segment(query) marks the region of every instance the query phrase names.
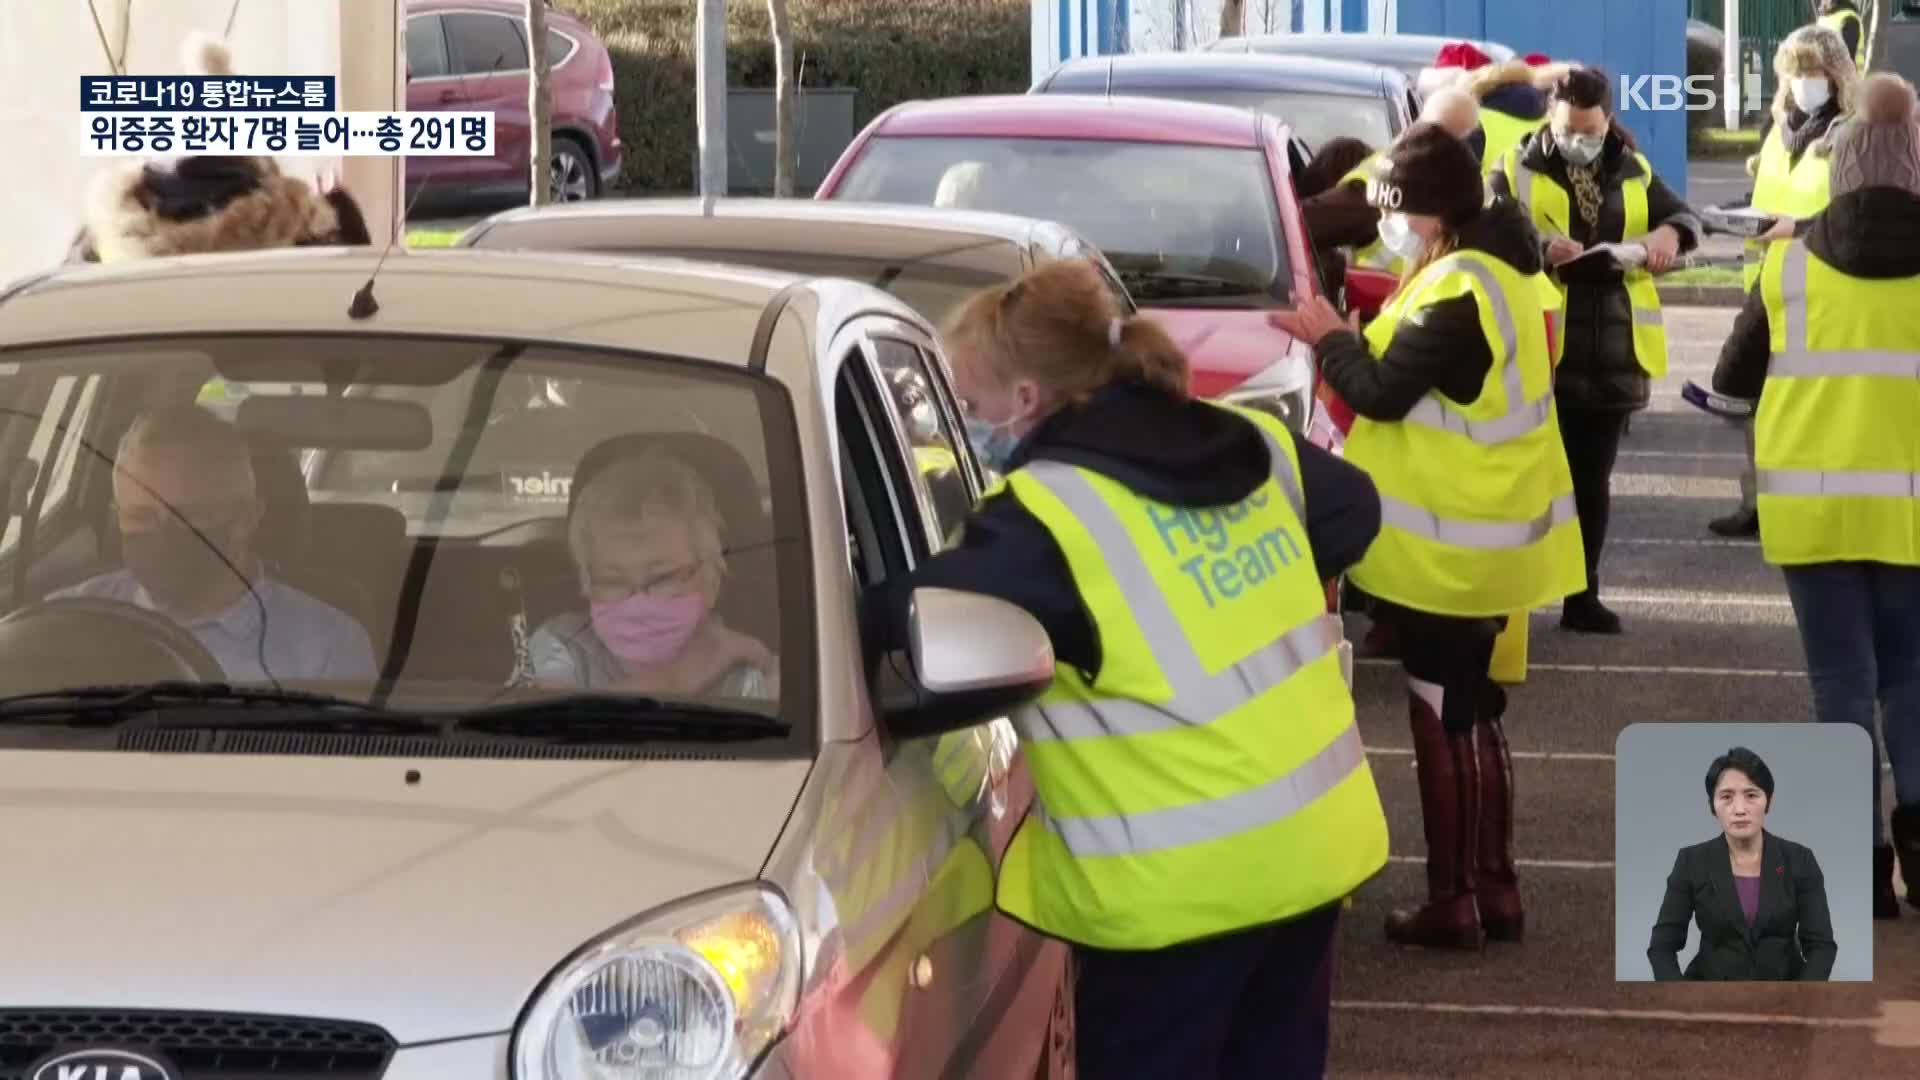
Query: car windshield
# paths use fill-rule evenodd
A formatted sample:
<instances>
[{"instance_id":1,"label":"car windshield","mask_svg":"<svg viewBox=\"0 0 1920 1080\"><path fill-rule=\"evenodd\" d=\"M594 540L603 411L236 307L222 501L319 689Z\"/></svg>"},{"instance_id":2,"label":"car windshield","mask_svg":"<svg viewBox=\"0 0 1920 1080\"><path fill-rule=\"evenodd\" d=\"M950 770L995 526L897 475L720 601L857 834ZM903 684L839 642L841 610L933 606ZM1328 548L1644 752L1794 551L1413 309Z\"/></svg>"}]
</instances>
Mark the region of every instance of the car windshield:
<instances>
[{"instance_id":1,"label":"car windshield","mask_svg":"<svg viewBox=\"0 0 1920 1080\"><path fill-rule=\"evenodd\" d=\"M1391 112L1387 99L1372 95L1296 92L1279 93L1253 90L1207 89L1199 90L1154 90L1153 96L1244 108L1270 115L1287 124L1314 151L1336 135L1357 138L1370 147L1385 148L1393 139Z\"/></svg>"},{"instance_id":2,"label":"car windshield","mask_svg":"<svg viewBox=\"0 0 1920 1080\"><path fill-rule=\"evenodd\" d=\"M792 720L781 686L808 685L793 664L811 655L798 445L789 397L776 382L741 368L640 353L481 340L370 335L234 335L8 349L0 386L0 472L17 507L0 542L7 593L0 600L0 680L7 698L97 686L200 685L299 687L356 703L444 711L593 694L716 705ZM81 646L49 669L29 669L8 642L36 642L34 655L58 656L58 635L91 634L115 647ZM187 656L198 644L200 669L155 656Z\"/></svg>"},{"instance_id":3,"label":"car windshield","mask_svg":"<svg viewBox=\"0 0 1920 1080\"><path fill-rule=\"evenodd\" d=\"M1281 306L1289 301L1291 275L1268 165L1258 149L1082 139L880 137L874 138L850 168L834 197L850 201L885 202L997 211L1061 222L1085 236L1106 255L1135 301L1146 306Z\"/></svg>"},{"instance_id":4,"label":"car windshield","mask_svg":"<svg viewBox=\"0 0 1920 1080\"><path fill-rule=\"evenodd\" d=\"M949 315L977 291L1015 280L1024 269L1020 249L1010 241L956 238L952 248L934 253L899 257L870 257L811 251L678 247L611 243L591 249L608 253L661 255L723 262L811 276L847 278L873 285L893 295L936 326L944 325Z\"/></svg>"}]
</instances>

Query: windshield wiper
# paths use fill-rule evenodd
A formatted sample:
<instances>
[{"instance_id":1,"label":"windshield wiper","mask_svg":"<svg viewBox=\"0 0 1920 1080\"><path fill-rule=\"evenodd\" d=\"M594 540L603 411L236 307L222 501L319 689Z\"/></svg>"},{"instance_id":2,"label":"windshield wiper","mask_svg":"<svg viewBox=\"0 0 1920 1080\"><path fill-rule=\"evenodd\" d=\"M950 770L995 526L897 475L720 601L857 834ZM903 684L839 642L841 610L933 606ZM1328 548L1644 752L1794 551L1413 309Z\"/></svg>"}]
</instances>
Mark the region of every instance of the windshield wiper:
<instances>
[{"instance_id":1,"label":"windshield wiper","mask_svg":"<svg viewBox=\"0 0 1920 1080\"><path fill-rule=\"evenodd\" d=\"M1159 297L1212 297L1235 296L1262 293L1266 291L1262 286L1218 276L1142 269L1115 270L1122 282L1136 299L1149 299Z\"/></svg>"},{"instance_id":2,"label":"windshield wiper","mask_svg":"<svg viewBox=\"0 0 1920 1080\"><path fill-rule=\"evenodd\" d=\"M366 703L332 695L266 687L237 687L223 683L162 682L136 685L97 685L17 695L0 699L0 723L19 720L64 719L76 721L110 723L136 715L171 708L263 709L290 706L364 714L380 712Z\"/></svg>"},{"instance_id":3,"label":"windshield wiper","mask_svg":"<svg viewBox=\"0 0 1920 1080\"><path fill-rule=\"evenodd\" d=\"M487 707L462 713L455 726L458 730L571 743L613 743L673 737L694 741L726 741L784 737L791 730L786 724L760 713L733 707L613 694L576 694Z\"/></svg>"}]
</instances>

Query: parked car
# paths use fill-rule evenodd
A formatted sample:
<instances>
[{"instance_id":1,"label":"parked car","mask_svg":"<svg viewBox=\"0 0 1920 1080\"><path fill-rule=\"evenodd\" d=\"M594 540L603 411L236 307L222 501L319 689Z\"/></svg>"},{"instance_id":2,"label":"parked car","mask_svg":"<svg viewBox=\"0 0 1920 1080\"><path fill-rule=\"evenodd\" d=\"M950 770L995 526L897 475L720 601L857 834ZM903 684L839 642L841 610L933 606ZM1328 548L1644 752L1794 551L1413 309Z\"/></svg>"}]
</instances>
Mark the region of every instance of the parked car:
<instances>
[{"instance_id":1,"label":"parked car","mask_svg":"<svg viewBox=\"0 0 1920 1080\"><path fill-rule=\"evenodd\" d=\"M844 152L816 193L819 199L992 210L1064 222L1097 244L1144 313L1162 322L1190 356L1195 394L1248 402L1281 416L1297 430L1308 430L1315 378L1311 350L1268 324L1266 315L1320 289L1292 183L1289 133L1282 121L1246 110L1166 99L1045 94L972 97L902 103L876 117Z\"/></svg>"},{"instance_id":2,"label":"parked car","mask_svg":"<svg viewBox=\"0 0 1920 1080\"><path fill-rule=\"evenodd\" d=\"M1033 88L1032 93L1113 94L1186 100L1253 109L1280 118L1312 153L1334 136L1352 136L1377 149L1384 148L1413 122L1411 83L1399 70L1377 64L1290 55L1191 53L1138 54L1074 59L1053 70Z\"/></svg>"},{"instance_id":3,"label":"parked car","mask_svg":"<svg viewBox=\"0 0 1920 1080\"><path fill-rule=\"evenodd\" d=\"M903 370L938 393L938 434L980 490L929 325L902 302L863 284L680 261L514 252L379 253L308 249L71 267L19 283L0 298L0 476L32 511L0 538L0 789L10 867L0 907L0 1073L25 1077L290 1075L425 1080L449 1077L1065 1075L1073 1044L1066 950L994 912L995 863L1033 795L1007 713L1052 681L1052 648L1032 617L993 598L935 589L915 593L914 647L902 658L865 655L855 593L903 573L949 536L912 467L894 376ZM276 580L366 592L360 617L386 658L379 678L229 684L198 638L141 606L38 598L115 563L112 453L138 407L185 404L216 374L252 389L235 410L265 503L259 544ZM642 573L631 533L576 518L576 495L600 467L653 450L677 456L711 491L674 512L724 530L717 615L770 650L777 678L759 694L581 693L517 679L526 628L586 605L569 538L591 543L593 588ZM209 503L183 508L198 523L225 511ZM349 303L367 282L377 310ZM108 878L129 887L72 890Z\"/></svg>"},{"instance_id":4,"label":"parked car","mask_svg":"<svg viewBox=\"0 0 1920 1080\"><path fill-rule=\"evenodd\" d=\"M1500 43L1436 35L1321 32L1221 38L1208 47L1211 52L1295 55L1371 63L1398 69L1408 81L1411 112L1417 117L1421 103L1417 80L1421 71L1432 66L1444 45L1463 42L1474 46L1498 64L1516 58L1514 50Z\"/></svg>"},{"instance_id":5,"label":"parked car","mask_svg":"<svg viewBox=\"0 0 1920 1080\"><path fill-rule=\"evenodd\" d=\"M459 206L504 201L525 201L529 186L531 134L528 105L529 51L526 40L525 0L407 0L405 30L408 111L488 111L495 115L495 151L490 157L428 156L404 158L406 196L411 201L426 187L418 206ZM555 202L599 197L620 175L624 152L616 111L614 74L609 50L581 18L552 6L548 7L546 54L551 67L552 132L550 177Z\"/></svg>"},{"instance_id":6,"label":"parked car","mask_svg":"<svg viewBox=\"0 0 1920 1080\"><path fill-rule=\"evenodd\" d=\"M1135 303L1104 256L1077 232L1060 223L982 211L958 211L892 204L865 204L770 198L728 198L706 206L701 199L606 199L590 203L506 210L472 226L455 244L460 247L583 251L676 256L868 282L908 304L933 325L939 326L975 291L1012 280L1041 263L1063 258L1088 257L1101 271L1122 311L1135 312Z\"/></svg>"}]
</instances>

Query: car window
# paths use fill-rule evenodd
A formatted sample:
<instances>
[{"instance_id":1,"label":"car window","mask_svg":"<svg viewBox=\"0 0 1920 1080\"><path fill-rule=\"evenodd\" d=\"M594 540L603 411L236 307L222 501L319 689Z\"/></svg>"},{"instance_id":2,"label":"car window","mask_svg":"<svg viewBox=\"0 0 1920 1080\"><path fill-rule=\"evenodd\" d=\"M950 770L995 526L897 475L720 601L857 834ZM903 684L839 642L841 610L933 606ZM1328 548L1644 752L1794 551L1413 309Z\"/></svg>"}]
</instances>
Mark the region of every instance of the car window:
<instances>
[{"instance_id":1,"label":"car window","mask_svg":"<svg viewBox=\"0 0 1920 1080\"><path fill-rule=\"evenodd\" d=\"M1155 89L1152 96L1246 108L1284 121L1312 152L1337 135L1356 138L1375 150L1384 150L1393 140L1392 104L1385 98L1369 95L1292 92L1278 93L1257 90L1205 89L1197 90Z\"/></svg>"},{"instance_id":2,"label":"car window","mask_svg":"<svg viewBox=\"0 0 1920 1080\"><path fill-rule=\"evenodd\" d=\"M912 444L917 478L928 498L934 519L929 535L939 549L955 544L975 496L957 448L964 438L945 398L938 392L927 353L915 345L895 338L875 337L875 358L882 378L892 395L895 410L905 421Z\"/></svg>"},{"instance_id":3,"label":"car window","mask_svg":"<svg viewBox=\"0 0 1920 1080\"><path fill-rule=\"evenodd\" d=\"M405 23L405 43L408 73L415 79L441 77L450 73L447 47L439 14L410 17Z\"/></svg>"},{"instance_id":4,"label":"car window","mask_svg":"<svg viewBox=\"0 0 1920 1080\"><path fill-rule=\"evenodd\" d=\"M1069 258L1086 258L1094 265L1116 306L1121 311L1130 315L1137 311L1136 304L1103 254L1077 236L1068 236L1061 245L1061 256Z\"/></svg>"},{"instance_id":5,"label":"car window","mask_svg":"<svg viewBox=\"0 0 1920 1080\"><path fill-rule=\"evenodd\" d=\"M180 466L173 495L154 485L154 507L102 506L86 525L105 538L176 518L201 531L179 542L190 556L221 543L218 570L251 595L259 591L239 568L258 560L269 577L325 609L298 602L299 613L263 616L300 640L269 661L245 660L277 681L320 682L350 696L372 690L375 671L297 673L304 658L364 653L367 645L342 646L359 631L375 641L400 698L416 694L445 706L473 706L512 692L626 689L643 656L680 657L682 649L713 649L715 670L664 692L789 711L777 687L806 685L808 575L797 428L789 395L774 381L736 367L621 351L422 337L237 335L14 350L10 362L60 380L47 414L61 412L62 395L80 395L76 422L106 454L78 454L46 429L4 453L41 458L58 446L49 507L82 475L110 484L128 416L94 416L92 399L158 402L154 387L180 385L166 400L187 397L249 447L248 481L265 507L255 527L241 529L234 488L201 491L223 474L217 459ZM148 584L129 561L63 570L41 549L26 552L40 593L134 599L133 586ZM684 635L663 644L640 606L670 600ZM99 683L127 682L102 655ZM20 459L0 462L0 474L19 475ZM516 622L533 640L517 652Z\"/></svg>"},{"instance_id":6,"label":"car window","mask_svg":"<svg viewBox=\"0 0 1920 1080\"><path fill-rule=\"evenodd\" d=\"M514 19L503 16L474 13L450 13L442 16L451 55L453 73L461 75L484 75L527 69L528 53L522 32Z\"/></svg>"},{"instance_id":7,"label":"car window","mask_svg":"<svg viewBox=\"0 0 1920 1080\"><path fill-rule=\"evenodd\" d=\"M37 416L23 417L36 425L24 457L38 466L17 475L38 477L45 486L44 494L30 487L26 492L29 499L37 498L41 504L37 521L45 521L62 512L67 507L77 464L84 450L86 427L92 415L101 381L98 375L63 375L55 379L50 396ZM12 556L20 543L22 523L18 514L10 515L0 539L0 557ZM5 475L16 475L11 467Z\"/></svg>"},{"instance_id":8,"label":"car window","mask_svg":"<svg viewBox=\"0 0 1920 1080\"><path fill-rule=\"evenodd\" d=\"M1279 306L1289 301L1291 277L1272 180L1263 151L1257 149L1074 139L880 136L870 140L833 196L843 200L902 203L1000 211L1061 222L1084 236L1104 253L1135 300L1144 304L1192 306Z\"/></svg>"},{"instance_id":9,"label":"car window","mask_svg":"<svg viewBox=\"0 0 1920 1080\"><path fill-rule=\"evenodd\" d=\"M573 39L558 31L549 29L546 36L547 57L550 67L559 67L571 58L577 46Z\"/></svg>"}]
</instances>

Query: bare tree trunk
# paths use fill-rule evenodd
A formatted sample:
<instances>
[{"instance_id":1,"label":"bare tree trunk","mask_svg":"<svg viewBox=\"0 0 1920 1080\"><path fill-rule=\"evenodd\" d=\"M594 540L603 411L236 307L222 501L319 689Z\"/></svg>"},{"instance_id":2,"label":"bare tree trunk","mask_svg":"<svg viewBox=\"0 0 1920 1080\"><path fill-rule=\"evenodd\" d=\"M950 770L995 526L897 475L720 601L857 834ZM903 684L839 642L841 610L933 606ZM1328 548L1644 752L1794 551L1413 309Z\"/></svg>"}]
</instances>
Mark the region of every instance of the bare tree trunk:
<instances>
[{"instance_id":1,"label":"bare tree trunk","mask_svg":"<svg viewBox=\"0 0 1920 1080\"><path fill-rule=\"evenodd\" d=\"M1221 39L1245 35L1245 0L1222 0L1220 11L1220 27L1219 36Z\"/></svg>"},{"instance_id":2,"label":"bare tree trunk","mask_svg":"<svg viewBox=\"0 0 1920 1080\"><path fill-rule=\"evenodd\" d=\"M550 75L551 66L546 47L547 37L546 11L548 0L526 0L526 36L529 48L529 108L531 139L530 160L530 205L537 207L549 204L553 196Z\"/></svg>"},{"instance_id":3,"label":"bare tree trunk","mask_svg":"<svg viewBox=\"0 0 1920 1080\"><path fill-rule=\"evenodd\" d=\"M797 167L797 149L794 139L794 98L795 84L794 61L795 52L792 40L787 0L767 0L776 70L775 101L775 170L774 193L776 197L793 197Z\"/></svg>"}]
</instances>

